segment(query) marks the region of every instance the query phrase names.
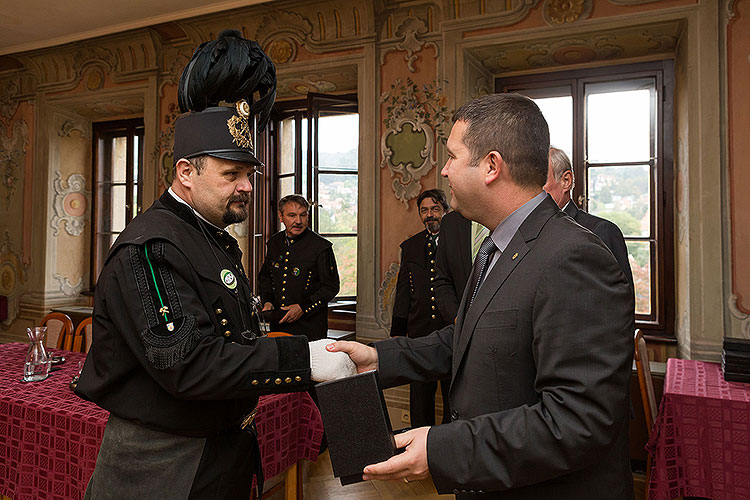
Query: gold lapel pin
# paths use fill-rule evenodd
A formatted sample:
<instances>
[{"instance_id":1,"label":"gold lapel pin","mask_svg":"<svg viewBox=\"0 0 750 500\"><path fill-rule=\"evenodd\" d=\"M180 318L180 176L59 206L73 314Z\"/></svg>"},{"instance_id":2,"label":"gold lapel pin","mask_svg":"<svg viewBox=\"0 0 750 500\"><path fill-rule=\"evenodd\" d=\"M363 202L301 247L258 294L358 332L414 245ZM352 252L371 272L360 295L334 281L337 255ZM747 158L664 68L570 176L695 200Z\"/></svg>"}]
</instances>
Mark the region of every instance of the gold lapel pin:
<instances>
[{"instance_id":1,"label":"gold lapel pin","mask_svg":"<svg viewBox=\"0 0 750 500\"><path fill-rule=\"evenodd\" d=\"M513 254L512 259L513 260L515 260L518 256L519 255L517 252Z\"/></svg>"}]
</instances>

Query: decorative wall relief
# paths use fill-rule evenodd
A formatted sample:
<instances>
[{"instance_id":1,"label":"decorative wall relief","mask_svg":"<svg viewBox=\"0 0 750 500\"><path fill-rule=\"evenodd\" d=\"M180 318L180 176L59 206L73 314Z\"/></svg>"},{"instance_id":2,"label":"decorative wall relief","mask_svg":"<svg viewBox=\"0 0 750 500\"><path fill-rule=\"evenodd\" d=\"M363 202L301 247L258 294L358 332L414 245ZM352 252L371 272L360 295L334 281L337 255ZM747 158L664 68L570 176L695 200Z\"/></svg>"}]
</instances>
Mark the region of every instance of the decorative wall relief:
<instances>
[{"instance_id":1,"label":"decorative wall relief","mask_svg":"<svg viewBox=\"0 0 750 500\"><path fill-rule=\"evenodd\" d=\"M18 81L13 79L3 81L3 83L6 87L4 91L0 93L0 115L8 121L13 116L18 108L20 101L15 96L20 93L20 85Z\"/></svg>"},{"instance_id":2,"label":"decorative wall relief","mask_svg":"<svg viewBox=\"0 0 750 500\"><path fill-rule=\"evenodd\" d=\"M90 138L89 129L86 125L80 122L72 120L65 120L62 124L58 132L58 136L63 137L70 137L71 132L75 130L79 132L83 138L88 139Z\"/></svg>"},{"instance_id":3,"label":"decorative wall relief","mask_svg":"<svg viewBox=\"0 0 750 500\"><path fill-rule=\"evenodd\" d=\"M50 222L54 236L58 236L61 223L65 222L65 231L72 236L79 236L83 232L88 213L90 192L85 189L86 178L80 174L71 174L66 181L66 186L63 186L62 177L60 171L56 169L54 184L54 214Z\"/></svg>"},{"instance_id":4,"label":"decorative wall relief","mask_svg":"<svg viewBox=\"0 0 750 500\"><path fill-rule=\"evenodd\" d=\"M546 0L543 6L543 16L546 23L553 26L569 23L573 23L577 21L585 19L589 16L593 4L592 0Z\"/></svg>"},{"instance_id":5,"label":"decorative wall relief","mask_svg":"<svg viewBox=\"0 0 750 500\"><path fill-rule=\"evenodd\" d=\"M279 38L274 40L267 46L266 51L275 64L283 64L292 61L296 58L296 43L286 38Z\"/></svg>"},{"instance_id":6,"label":"decorative wall relief","mask_svg":"<svg viewBox=\"0 0 750 500\"><path fill-rule=\"evenodd\" d=\"M380 102L386 104L384 124L386 129L381 138L381 168L388 166L393 181L392 186L397 199L408 205L409 200L418 196L422 189L420 179L436 165L436 140L444 144L448 138L442 126L448 121L448 110L445 105L446 99L443 94L442 83L438 80L420 87L408 77L405 84L399 79L380 97Z\"/></svg>"},{"instance_id":7,"label":"decorative wall relief","mask_svg":"<svg viewBox=\"0 0 750 500\"><path fill-rule=\"evenodd\" d=\"M19 285L23 283L27 280L27 267L23 265L19 254L15 251L11 242L9 233L6 230L4 242L0 247L0 295L5 295L8 299L8 316L2 324L9 325L14 321L19 312L20 296L20 289Z\"/></svg>"},{"instance_id":8,"label":"decorative wall relief","mask_svg":"<svg viewBox=\"0 0 750 500\"><path fill-rule=\"evenodd\" d=\"M404 58L411 73L415 73L416 69L413 64L418 58L417 53L421 51L423 46L427 45L433 47L435 52L435 58L438 58L438 46L433 42L425 42L419 38L428 32L427 26L421 19L414 17L408 17L401 22L396 31L395 36L401 39L396 45L382 52L381 59L381 65L384 64L386 55L392 51L406 51Z\"/></svg>"},{"instance_id":9,"label":"decorative wall relief","mask_svg":"<svg viewBox=\"0 0 750 500\"><path fill-rule=\"evenodd\" d=\"M166 128L161 131L154 147L153 156L154 162L158 165L160 178L163 185L167 187L171 185L173 173L173 156L174 128L175 122L180 113L177 103L170 103L168 107L168 112L164 117Z\"/></svg>"},{"instance_id":10,"label":"decorative wall relief","mask_svg":"<svg viewBox=\"0 0 750 500\"><path fill-rule=\"evenodd\" d=\"M22 118L12 123L10 137L6 132L7 127L4 126L0 132L0 178L4 190L5 208L9 208L11 200L15 192L19 179L20 171L24 163L28 144L28 128L27 123Z\"/></svg>"},{"instance_id":11,"label":"decorative wall relief","mask_svg":"<svg viewBox=\"0 0 750 500\"><path fill-rule=\"evenodd\" d=\"M542 43L529 45L528 49L537 52L527 58L528 65L532 67L544 67L562 64L577 64L589 62L595 60L605 60L620 57L625 50L620 46L609 43L615 38L607 35L599 35L589 38L580 38L559 40L551 43Z\"/></svg>"},{"instance_id":12,"label":"decorative wall relief","mask_svg":"<svg viewBox=\"0 0 750 500\"><path fill-rule=\"evenodd\" d=\"M750 339L750 314L745 313L739 309L737 304L738 298L735 294L732 294L729 299L729 309L733 317L737 319L741 322L741 330L744 338Z\"/></svg>"},{"instance_id":13,"label":"decorative wall relief","mask_svg":"<svg viewBox=\"0 0 750 500\"><path fill-rule=\"evenodd\" d=\"M57 280L60 286L60 289L63 294L68 297L75 297L79 295L83 288L83 283L88 281L88 273L84 276L81 277L75 285L71 284L68 278L56 273L53 276L55 280Z\"/></svg>"},{"instance_id":14,"label":"decorative wall relief","mask_svg":"<svg viewBox=\"0 0 750 500\"><path fill-rule=\"evenodd\" d=\"M393 305L395 297L397 278L400 266L398 262L392 262L385 274L378 291L378 309L376 312L376 323L384 330L389 332L391 324Z\"/></svg>"}]
</instances>

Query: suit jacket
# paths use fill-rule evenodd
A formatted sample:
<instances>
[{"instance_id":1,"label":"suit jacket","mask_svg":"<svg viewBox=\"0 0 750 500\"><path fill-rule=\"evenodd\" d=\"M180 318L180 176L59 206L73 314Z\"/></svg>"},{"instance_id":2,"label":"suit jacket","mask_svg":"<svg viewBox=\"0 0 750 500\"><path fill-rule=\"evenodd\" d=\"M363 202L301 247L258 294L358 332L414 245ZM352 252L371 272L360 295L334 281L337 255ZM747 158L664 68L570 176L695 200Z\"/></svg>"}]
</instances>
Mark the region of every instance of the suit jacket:
<instances>
[{"instance_id":1,"label":"suit jacket","mask_svg":"<svg viewBox=\"0 0 750 500\"><path fill-rule=\"evenodd\" d=\"M397 281L391 328L391 336L397 336L422 337L445 326L448 322L444 321L437 309L434 287L435 270L435 246L428 241L428 233L426 229L404 241L401 245L401 263Z\"/></svg>"},{"instance_id":2,"label":"suit jacket","mask_svg":"<svg viewBox=\"0 0 750 500\"><path fill-rule=\"evenodd\" d=\"M450 391L451 423L430 428L427 440L429 470L439 493L456 493L458 499L591 500L627 500L633 497L629 458L627 413L632 356L633 294L615 259L600 239L564 215L549 195L525 220L487 276L468 311L464 294L456 323L426 337L415 339L398 338L377 343L380 377L385 386L452 375Z\"/></svg>"},{"instance_id":3,"label":"suit jacket","mask_svg":"<svg viewBox=\"0 0 750 500\"><path fill-rule=\"evenodd\" d=\"M459 302L471 272L472 263L471 252L471 222L455 210L445 215L441 221L440 238L440 244L437 251L436 266L435 293L438 310L446 323L452 323L457 315Z\"/></svg>"},{"instance_id":4,"label":"suit jacket","mask_svg":"<svg viewBox=\"0 0 750 500\"><path fill-rule=\"evenodd\" d=\"M610 221L583 211L578 208L572 200L566 206L564 212L574 219L577 223L594 233L601 239L614 255L632 288L634 284L631 268L629 262L627 249L623 235L618 226Z\"/></svg>"}]
</instances>

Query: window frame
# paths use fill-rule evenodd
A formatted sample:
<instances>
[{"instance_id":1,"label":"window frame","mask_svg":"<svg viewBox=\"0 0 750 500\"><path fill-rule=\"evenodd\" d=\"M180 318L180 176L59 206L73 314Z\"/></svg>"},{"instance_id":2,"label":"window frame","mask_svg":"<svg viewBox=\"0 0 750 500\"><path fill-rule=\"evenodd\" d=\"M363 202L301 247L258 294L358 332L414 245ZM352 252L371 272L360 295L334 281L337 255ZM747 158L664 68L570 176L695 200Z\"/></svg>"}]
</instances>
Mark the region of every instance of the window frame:
<instances>
[{"instance_id":1,"label":"window frame","mask_svg":"<svg viewBox=\"0 0 750 500\"><path fill-rule=\"evenodd\" d=\"M651 229L649 237L626 237L626 241L649 241L651 250L652 310L650 315L636 314L636 328L641 328L646 335L673 339L675 335L674 252L674 118L673 108L674 90L674 61L670 59L651 62L552 72L495 79L495 92L508 92L531 93L535 97L553 97L556 90L559 95L571 95L573 99L573 156L572 161L576 183L572 197L583 210L588 210L588 180L589 168L608 165L600 162L589 162L584 156L586 149L586 94L586 85L600 85L609 92L632 87L629 82L650 79L654 82L656 100L651 121L656 125L654 132L656 146L649 161L651 172L649 178L651 193ZM569 88L570 94L559 93L564 88ZM628 162L617 162L616 166L625 165Z\"/></svg>"},{"instance_id":2,"label":"window frame","mask_svg":"<svg viewBox=\"0 0 750 500\"><path fill-rule=\"evenodd\" d=\"M127 119L92 123L93 134L92 147L92 211L91 222L90 273L89 287L90 293L94 291L100 273L103 267L98 265L100 258L108 253L110 246L104 249L99 241L101 235L106 234L112 235L121 233L121 231L99 231L103 217L101 204L104 198L103 191L107 183L110 188L114 185L126 185L126 197L125 228L141 212L143 199L144 147L145 126L143 118ZM117 183L101 180L107 177L104 174L105 169L109 169L109 178L112 179L111 142L116 137L126 137L126 178L124 183ZM137 177L137 201L134 214L130 208L133 204L133 185ZM138 136L138 153L139 161L135 162L133 142Z\"/></svg>"}]
</instances>

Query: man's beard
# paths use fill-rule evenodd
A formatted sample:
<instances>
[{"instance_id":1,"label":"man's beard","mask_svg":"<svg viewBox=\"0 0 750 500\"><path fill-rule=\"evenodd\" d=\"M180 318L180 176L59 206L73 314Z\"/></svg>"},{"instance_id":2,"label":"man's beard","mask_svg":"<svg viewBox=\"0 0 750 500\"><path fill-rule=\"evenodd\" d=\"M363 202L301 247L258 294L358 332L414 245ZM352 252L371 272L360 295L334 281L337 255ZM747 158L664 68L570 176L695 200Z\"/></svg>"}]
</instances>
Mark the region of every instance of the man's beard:
<instances>
[{"instance_id":1,"label":"man's beard","mask_svg":"<svg viewBox=\"0 0 750 500\"><path fill-rule=\"evenodd\" d=\"M432 218L428 218L423 221L423 222L428 231L434 234L435 234L439 233L440 227L440 220Z\"/></svg>"},{"instance_id":2,"label":"man's beard","mask_svg":"<svg viewBox=\"0 0 750 500\"><path fill-rule=\"evenodd\" d=\"M222 222L228 225L241 222L248 218L249 212L249 203L250 199L249 194L241 194L239 195L233 196L229 199L224 213L222 216ZM236 202L242 202L245 204L239 209L232 209L231 204Z\"/></svg>"}]
</instances>

